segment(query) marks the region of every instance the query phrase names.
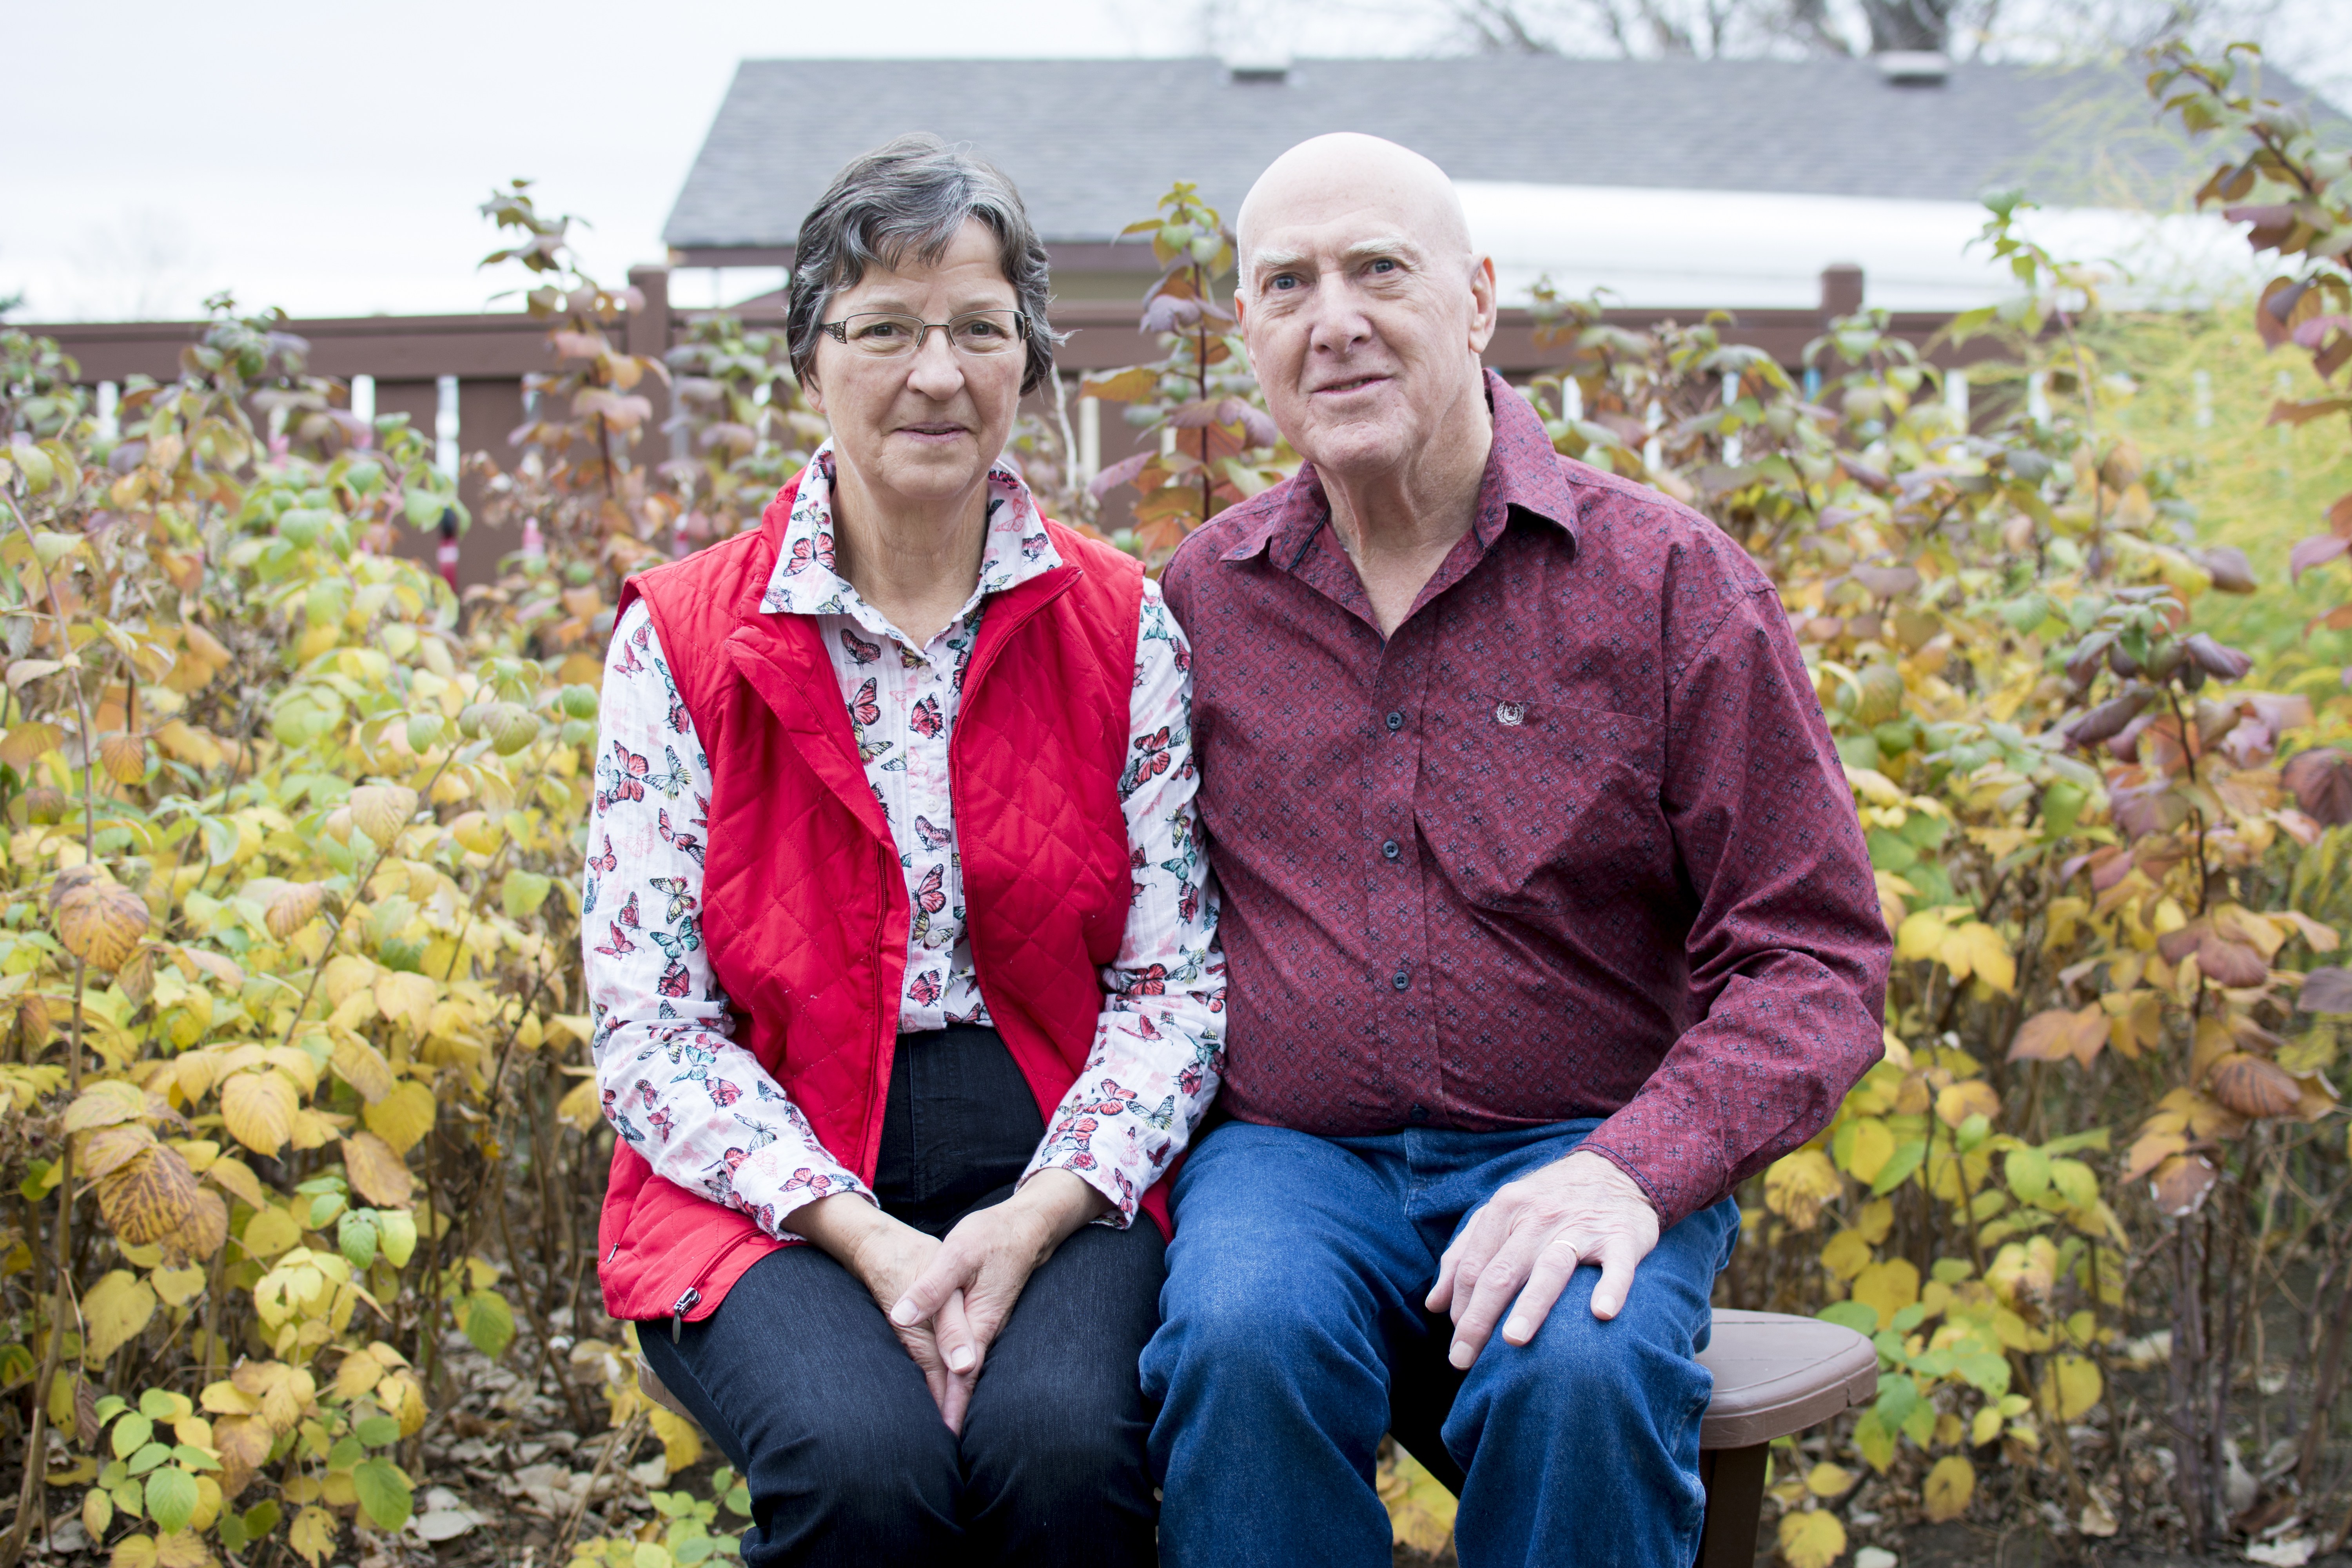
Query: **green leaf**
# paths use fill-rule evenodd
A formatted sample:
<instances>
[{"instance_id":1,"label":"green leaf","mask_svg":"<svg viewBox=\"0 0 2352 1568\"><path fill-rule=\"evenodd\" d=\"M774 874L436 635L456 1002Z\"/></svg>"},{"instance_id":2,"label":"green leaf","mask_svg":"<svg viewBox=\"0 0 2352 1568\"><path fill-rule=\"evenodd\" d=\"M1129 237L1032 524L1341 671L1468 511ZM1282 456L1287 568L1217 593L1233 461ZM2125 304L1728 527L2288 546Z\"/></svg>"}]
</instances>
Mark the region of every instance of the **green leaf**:
<instances>
[{"instance_id":1,"label":"green leaf","mask_svg":"<svg viewBox=\"0 0 2352 1568\"><path fill-rule=\"evenodd\" d=\"M171 1447L163 1443L151 1441L139 1448L128 1460L127 1473L134 1477L142 1475L163 1464L171 1456Z\"/></svg>"},{"instance_id":2,"label":"green leaf","mask_svg":"<svg viewBox=\"0 0 2352 1568\"><path fill-rule=\"evenodd\" d=\"M267 1536L273 1531L280 1517L280 1506L273 1500L258 1502L243 1514L242 1522L249 1539L258 1540Z\"/></svg>"},{"instance_id":3,"label":"green leaf","mask_svg":"<svg viewBox=\"0 0 2352 1568\"><path fill-rule=\"evenodd\" d=\"M146 1479L145 1502L150 1516L164 1533L184 1529L196 1508L199 1495L195 1478L175 1466L157 1470Z\"/></svg>"},{"instance_id":4,"label":"green leaf","mask_svg":"<svg viewBox=\"0 0 2352 1568\"><path fill-rule=\"evenodd\" d=\"M501 891L502 907L509 917L518 921L529 918L543 904L553 885L551 877L515 869L506 876Z\"/></svg>"},{"instance_id":5,"label":"green leaf","mask_svg":"<svg viewBox=\"0 0 2352 1568\"><path fill-rule=\"evenodd\" d=\"M413 1213L404 1211L381 1211L375 1215L378 1243L385 1258L395 1268L404 1267L413 1254L417 1237Z\"/></svg>"},{"instance_id":6,"label":"green leaf","mask_svg":"<svg viewBox=\"0 0 2352 1568\"><path fill-rule=\"evenodd\" d=\"M1875 1335L1878 1328L1878 1318L1875 1310L1866 1305L1850 1300L1833 1303L1824 1308L1818 1315L1820 1319L1849 1328L1866 1336Z\"/></svg>"},{"instance_id":7,"label":"green leaf","mask_svg":"<svg viewBox=\"0 0 2352 1568\"><path fill-rule=\"evenodd\" d=\"M2011 1383L2011 1367L2005 1357L1989 1352L1978 1352L1958 1357L1954 1370L1962 1379L1990 1398L1998 1399L2008 1392Z\"/></svg>"},{"instance_id":8,"label":"green leaf","mask_svg":"<svg viewBox=\"0 0 2352 1568\"><path fill-rule=\"evenodd\" d=\"M361 1508L378 1529L388 1531L399 1529L409 1519L413 1507L413 1492L409 1481L398 1467L383 1458L372 1458L353 1468L352 1479Z\"/></svg>"},{"instance_id":9,"label":"green leaf","mask_svg":"<svg viewBox=\"0 0 2352 1568\"><path fill-rule=\"evenodd\" d=\"M355 1209L345 1212L339 1222L337 1236L338 1247L343 1257L356 1268L363 1270L373 1265L379 1245L377 1211Z\"/></svg>"},{"instance_id":10,"label":"green leaf","mask_svg":"<svg viewBox=\"0 0 2352 1568\"><path fill-rule=\"evenodd\" d=\"M364 1447L356 1436L347 1436L334 1442L328 1454L327 1462L331 1468L345 1468L356 1466L364 1457Z\"/></svg>"},{"instance_id":11,"label":"green leaf","mask_svg":"<svg viewBox=\"0 0 2352 1568\"><path fill-rule=\"evenodd\" d=\"M374 1415L359 1421L353 1428L354 1434L363 1445L372 1448L388 1447L399 1441L402 1435L398 1421L389 1416Z\"/></svg>"},{"instance_id":12,"label":"green leaf","mask_svg":"<svg viewBox=\"0 0 2352 1568\"><path fill-rule=\"evenodd\" d=\"M500 1356L515 1336L516 1329L511 1309L502 1297L493 1290L480 1289L469 1292L463 1300L463 1331L471 1343L494 1360Z\"/></svg>"},{"instance_id":13,"label":"green leaf","mask_svg":"<svg viewBox=\"0 0 2352 1568\"><path fill-rule=\"evenodd\" d=\"M126 1458L149 1442L153 1429L153 1422L143 1414L128 1414L113 1426L110 1435L110 1447L118 1458Z\"/></svg>"},{"instance_id":14,"label":"green leaf","mask_svg":"<svg viewBox=\"0 0 2352 1568\"><path fill-rule=\"evenodd\" d=\"M1922 1164L1927 1152L1927 1143L1923 1138L1898 1142L1895 1151L1872 1184L1873 1196L1883 1196L1903 1184Z\"/></svg>"}]
</instances>

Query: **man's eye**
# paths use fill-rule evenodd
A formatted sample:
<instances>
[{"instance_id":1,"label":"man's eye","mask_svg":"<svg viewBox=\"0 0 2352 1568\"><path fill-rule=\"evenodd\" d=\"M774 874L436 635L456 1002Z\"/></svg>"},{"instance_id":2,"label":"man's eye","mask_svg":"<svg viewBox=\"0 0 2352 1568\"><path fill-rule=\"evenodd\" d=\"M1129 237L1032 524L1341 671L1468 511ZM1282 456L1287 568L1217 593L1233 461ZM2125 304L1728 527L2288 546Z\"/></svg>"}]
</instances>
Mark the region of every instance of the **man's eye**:
<instances>
[{"instance_id":1,"label":"man's eye","mask_svg":"<svg viewBox=\"0 0 2352 1568\"><path fill-rule=\"evenodd\" d=\"M1379 258L1370 263L1370 270L1376 272L1393 271L1396 268L1395 262L1389 258Z\"/></svg>"},{"instance_id":2,"label":"man's eye","mask_svg":"<svg viewBox=\"0 0 2352 1568\"><path fill-rule=\"evenodd\" d=\"M1287 291L1297 286L1299 279L1293 274L1280 274L1269 279L1268 288L1277 291Z\"/></svg>"}]
</instances>

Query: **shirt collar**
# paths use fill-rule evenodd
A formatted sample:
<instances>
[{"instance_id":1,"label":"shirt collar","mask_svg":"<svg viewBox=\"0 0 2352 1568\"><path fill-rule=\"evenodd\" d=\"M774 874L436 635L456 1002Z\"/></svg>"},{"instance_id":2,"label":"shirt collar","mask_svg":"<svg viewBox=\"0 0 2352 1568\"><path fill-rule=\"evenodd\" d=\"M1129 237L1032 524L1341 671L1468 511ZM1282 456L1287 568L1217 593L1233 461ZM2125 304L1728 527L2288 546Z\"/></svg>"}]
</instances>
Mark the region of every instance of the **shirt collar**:
<instances>
[{"instance_id":1,"label":"shirt collar","mask_svg":"<svg viewBox=\"0 0 2352 1568\"><path fill-rule=\"evenodd\" d=\"M835 530L831 496L835 472L835 450L829 439L814 454L802 478L761 608L768 614L851 614L864 603L853 586L835 572ZM1045 531L1035 500L1019 475L1001 459L988 471L988 523L977 587L966 611L984 596L1002 592L1064 564Z\"/></svg>"},{"instance_id":2,"label":"shirt collar","mask_svg":"<svg viewBox=\"0 0 2352 1568\"><path fill-rule=\"evenodd\" d=\"M1494 437L1479 491L1472 527L1481 547L1490 546L1500 534L1513 510L1557 526L1575 544L1576 506L1549 437L1537 411L1496 372L1485 372L1486 397L1493 416ZM1306 463L1295 477L1256 499L1257 511L1223 558L1237 562L1270 549L1279 564L1291 569L1330 518L1328 498L1311 463Z\"/></svg>"}]
</instances>

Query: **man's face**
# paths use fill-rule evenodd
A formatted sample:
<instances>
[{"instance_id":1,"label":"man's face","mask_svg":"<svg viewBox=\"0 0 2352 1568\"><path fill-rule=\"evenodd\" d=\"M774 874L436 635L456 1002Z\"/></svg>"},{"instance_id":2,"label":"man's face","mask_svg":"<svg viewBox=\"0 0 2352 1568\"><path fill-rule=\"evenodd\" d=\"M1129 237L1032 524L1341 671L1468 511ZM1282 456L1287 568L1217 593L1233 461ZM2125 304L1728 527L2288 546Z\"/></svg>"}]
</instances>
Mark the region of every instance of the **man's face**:
<instances>
[{"instance_id":1,"label":"man's face","mask_svg":"<svg viewBox=\"0 0 2352 1568\"><path fill-rule=\"evenodd\" d=\"M1252 201L1240 309L1244 340L1275 421L1300 453L1325 473L1373 473L1406 462L1448 423L1465 399L1482 396L1478 357L1495 329L1495 288L1492 263L1470 254L1465 238L1426 193L1374 178L1293 181Z\"/></svg>"}]
</instances>

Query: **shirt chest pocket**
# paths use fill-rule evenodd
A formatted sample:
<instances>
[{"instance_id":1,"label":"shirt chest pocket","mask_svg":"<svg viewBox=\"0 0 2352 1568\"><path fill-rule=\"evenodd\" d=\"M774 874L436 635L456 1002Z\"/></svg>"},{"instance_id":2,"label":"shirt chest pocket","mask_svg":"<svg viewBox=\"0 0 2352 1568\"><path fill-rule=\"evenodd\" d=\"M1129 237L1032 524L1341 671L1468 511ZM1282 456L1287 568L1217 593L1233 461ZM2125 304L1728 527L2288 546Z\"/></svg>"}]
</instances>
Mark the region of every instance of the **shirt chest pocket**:
<instances>
[{"instance_id":1,"label":"shirt chest pocket","mask_svg":"<svg viewBox=\"0 0 2352 1568\"><path fill-rule=\"evenodd\" d=\"M1663 744L1658 725L1607 710L1569 706L1491 689L1463 691L1431 704L1416 805L1417 825L1442 873L1474 904L1500 909L1603 907L1633 885L1672 875L1671 842L1659 802Z\"/></svg>"}]
</instances>

